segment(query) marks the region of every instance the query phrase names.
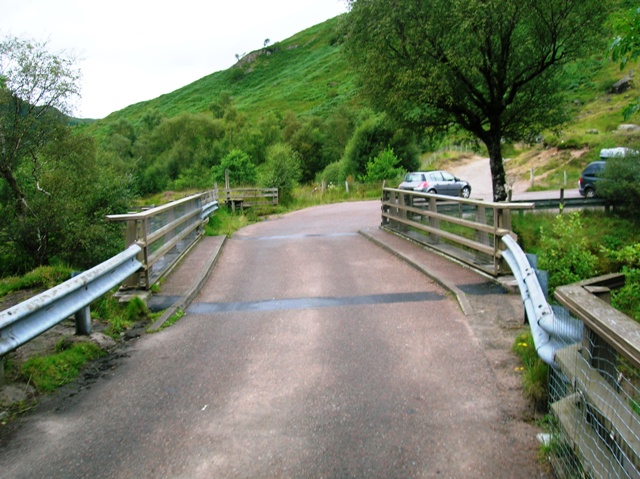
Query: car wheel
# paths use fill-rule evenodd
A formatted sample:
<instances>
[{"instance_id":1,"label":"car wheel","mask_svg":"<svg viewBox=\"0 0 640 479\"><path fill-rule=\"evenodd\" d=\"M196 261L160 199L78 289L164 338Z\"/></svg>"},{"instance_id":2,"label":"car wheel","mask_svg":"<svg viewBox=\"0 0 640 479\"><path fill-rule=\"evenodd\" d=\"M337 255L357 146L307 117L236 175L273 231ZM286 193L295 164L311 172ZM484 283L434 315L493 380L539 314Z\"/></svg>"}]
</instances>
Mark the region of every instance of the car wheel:
<instances>
[{"instance_id":1,"label":"car wheel","mask_svg":"<svg viewBox=\"0 0 640 479\"><path fill-rule=\"evenodd\" d=\"M595 190L592 188L586 188L585 191L585 197L588 198L594 198L595 196Z\"/></svg>"},{"instance_id":2,"label":"car wheel","mask_svg":"<svg viewBox=\"0 0 640 479\"><path fill-rule=\"evenodd\" d=\"M434 189L430 189L426 191L428 192L426 193L431 194L437 194L436 190Z\"/></svg>"},{"instance_id":3,"label":"car wheel","mask_svg":"<svg viewBox=\"0 0 640 479\"><path fill-rule=\"evenodd\" d=\"M471 191L470 187L466 186L462 188L461 192L461 196L464 198L469 198L470 196Z\"/></svg>"}]
</instances>

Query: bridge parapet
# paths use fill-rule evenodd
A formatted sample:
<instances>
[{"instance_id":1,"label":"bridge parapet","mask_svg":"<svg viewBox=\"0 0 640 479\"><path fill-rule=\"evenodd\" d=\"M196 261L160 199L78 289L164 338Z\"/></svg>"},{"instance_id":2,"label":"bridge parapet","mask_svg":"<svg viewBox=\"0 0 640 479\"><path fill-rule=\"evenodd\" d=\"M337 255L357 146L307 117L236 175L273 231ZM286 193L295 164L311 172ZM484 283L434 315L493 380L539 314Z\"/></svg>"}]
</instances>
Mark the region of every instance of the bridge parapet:
<instances>
[{"instance_id":1,"label":"bridge parapet","mask_svg":"<svg viewBox=\"0 0 640 479\"><path fill-rule=\"evenodd\" d=\"M534 203L497 203L390 188L383 188L382 207L382 227L396 232L494 276L511 273L509 269L502 259L502 252L504 247L499 239L507 235L515 236L511 228L511 212L515 210L534 209Z\"/></svg>"},{"instance_id":2,"label":"bridge parapet","mask_svg":"<svg viewBox=\"0 0 640 479\"><path fill-rule=\"evenodd\" d=\"M127 248L133 244L138 244L143 248L138 258L143 267L140 271L127 279L123 285L123 289L148 289L178 261L203 234L203 227L208 221L208 217L218 208L217 191L213 190L203 193L197 194L157 207L148 209L142 212L107 216L108 221L126 222L125 244Z\"/></svg>"}]
</instances>

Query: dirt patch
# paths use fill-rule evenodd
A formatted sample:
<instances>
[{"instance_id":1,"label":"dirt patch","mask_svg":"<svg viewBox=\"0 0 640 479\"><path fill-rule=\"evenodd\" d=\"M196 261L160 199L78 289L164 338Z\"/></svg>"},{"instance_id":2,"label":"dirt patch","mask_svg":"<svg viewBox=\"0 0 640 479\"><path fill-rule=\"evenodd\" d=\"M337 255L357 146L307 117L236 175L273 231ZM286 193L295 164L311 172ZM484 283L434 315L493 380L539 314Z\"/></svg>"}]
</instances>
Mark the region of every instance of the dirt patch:
<instances>
[{"instance_id":1,"label":"dirt patch","mask_svg":"<svg viewBox=\"0 0 640 479\"><path fill-rule=\"evenodd\" d=\"M88 362L83 368L76 380L59 388L55 396L66 398L75 396L79 391L88 387L101 377L111 376L123 358L130 356L127 350L130 341L139 337L145 333L145 324L138 324L131 330L126 332L118 341L103 333L106 324L93 320L92 325L92 334L88 336L75 336L75 323L73 319L69 318L4 356L6 368L6 383L0 386L0 433L16 410L23 410L26 404L30 408L43 401L45 401L52 396L41 395L23 378L19 377L19 371L22 365L32 357L49 355L55 353L60 347L64 348L69 344L82 341L90 341L99 346L107 354L101 358ZM13 300L24 295L14 295Z\"/></svg>"}]
</instances>

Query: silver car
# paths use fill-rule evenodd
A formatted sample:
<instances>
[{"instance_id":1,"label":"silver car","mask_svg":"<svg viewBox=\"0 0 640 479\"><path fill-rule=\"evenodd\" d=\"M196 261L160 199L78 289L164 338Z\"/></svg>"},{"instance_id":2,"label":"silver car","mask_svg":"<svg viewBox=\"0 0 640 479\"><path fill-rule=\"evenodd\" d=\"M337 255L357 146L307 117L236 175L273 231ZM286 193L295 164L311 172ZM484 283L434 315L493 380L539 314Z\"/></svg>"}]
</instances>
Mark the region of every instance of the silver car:
<instances>
[{"instance_id":1,"label":"silver car","mask_svg":"<svg viewBox=\"0 0 640 479\"><path fill-rule=\"evenodd\" d=\"M436 170L438 171L418 172L412 172L407 174L398 188L403 189L435 194L454 196L469 198L471 191L471 187L469 183L456 177L446 171Z\"/></svg>"}]
</instances>

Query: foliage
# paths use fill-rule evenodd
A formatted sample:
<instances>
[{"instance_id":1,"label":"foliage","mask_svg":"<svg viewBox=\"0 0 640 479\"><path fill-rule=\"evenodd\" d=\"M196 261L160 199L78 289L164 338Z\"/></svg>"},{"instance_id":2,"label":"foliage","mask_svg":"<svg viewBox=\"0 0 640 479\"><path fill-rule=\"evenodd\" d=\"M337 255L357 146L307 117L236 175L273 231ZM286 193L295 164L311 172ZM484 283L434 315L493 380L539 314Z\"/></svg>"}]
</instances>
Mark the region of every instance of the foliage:
<instances>
[{"instance_id":1,"label":"foliage","mask_svg":"<svg viewBox=\"0 0 640 479\"><path fill-rule=\"evenodd\" d=\"M69 347L49 356L36 356L31 358L24 363L21 368L21 375L40 392L52 392L57 388L74 380L78 375L82 367L87 361L99 358L105 354L96 344L87 342L72 343Z\"/></svg>"},{"instance_id":2,"label":"foliage","mask_svg":"<svg viewBox=\"0 0 640 479\"><path fill-rule=\"evenodd\" d=\"M120 302L114 295L112 290L111 294L107 294L91 304L91 309L92 317L101 322L106 324L105 333L115 338L119 338L125 331L132 328L137 323L151 321L156 313L151 313L144 302L139 298L135 297L125 303Z\"/></svg>"},{"instance_id":3,"label":"foliage","mask_svg":"<svg viewBox=\"0 0 640 479\"><path fill-rule=\"evenodd\" d=\"M560 79L561 66L598 47L609 5L601 0L532 0L524 3L518 0L466 1L434 0L428 2L398 1L392 7L384 0L350 0L351 10L346 19L346 44L350 60L358 70L363 90L376 106L404 122L419 128L445 129L456 125L484 143L490 155L495 200L504 200L507 196L501 142L505 140L529 140L544 129L565 120Z\"/></svg>"},{"instance_id":4,"label":"foliage","mask_svg":"<svg viewBox=\"0 0 640 479\"><path fill-rule=\"evenodd\" d=\"M611 201L616 204L616 207L623 211L630 217L637 217L640 213L640 157L635 156L631 157L615 157L608 160L597 184L597 189L598 195Z\"/></svg>"},{"instance_id":5,"label":"foliage","mask_svg":"<svg viewBox=\"0 0 640 479\"><path fill-rule=\"evenodd\" d=\"M267 188L278 188L279 202L286 205L292 198L293 189L301 178L302 172L299 154L286 144L277 144L272 146L268 149L265 164L261 166L260 185Z\"/></svg>"},{"instance_id":6,"label":"foliage","mask_svg":"<svg viewBox=\"0 0 640 479\"><path fill-rule=\"evenodd\" d=\"M224 207L218 209L215 214L210 219L205 228L205 233L209 236L219 236L221 235L231 237L237 230L250 224L255 221L245 213L233 214L228 208Z\"/></svg>"},{"instance_id":7,"label":"foliage","mask_svg":"<svg viewBox=\"0 0 640 479\"><path fill-rule=\"evenodd\" d=\"M317 174L316 181L319 182L325 181L325 184L331 184L335 185L344 182L346 178L346 172L345 161L337 161L331 163L325 167L323 171Z\"/></svg>"},{"instance_id":8,"label":"foliage","mask_svg":"<svg viewBox=\"0 0 640 479\"><path fill-rule=\"evenodd\" d=\"M72 271L68 266L60 264L53 266L41 266L20 277L13 276L0 279L0 298L10 293L27 289L49 289L69 279Z\"/></svg>"},{"instance_id":9,"label":"foliage","mask_svg":"<svg viewBox=\"0 0 640 479\"><path fill-rule=\"evenodd\" d=\"M81 75L75 66L75 59L63 52L54 54L47 51L47 44L15 37L6 37L0 44L0 176L4 181L15 205L16 213L22 217L28 215L30 206L24 191L26 187L25 181L38 185L41 172L44 166L40 156L42 149L54 141L62 123L61 111L69 111L70 100L79 93L78 81ZM30 178L21 179L19 170L24 165L30 172Z\"/></svg>"},{"instance_id":10,"label":"foliage","mask_svg":"<svg viewBox=\"0 0 640 479\"><path fill-rule=\"evenodd\" d=\"M8 38L0 44L0 211L4 220L0 226L0 256L3 266L2 274L21 274L40 265L64 262L80 268L87 268L115 254L122 240L120 225L105 223L104 214L123 211L130 197L129 179L120 166L109 161L98 162L94 139L86 133L68 128L63 111L69 111L71 99L78 93L79 72L74 65L75 59L63 53L53 54L46 50L46 43ZM112 132L121 139L126 139L131 133L121 121Z\"/></svg>"},{"instance_id":11,"label":"foliage","mask_svg":"<svg viewBox=\"0 0 640 479\"><path fill-rule=\"evenodd\" d=\"M640 8L636 7L625 12L627 13L617 18L614 25L614 29L617 35L611 42L609 52L613 61L619 64L620 70L623 70L629 62L636 62L640 55ZM630 102L623 111L623 116L626 121L640 109L640 100L637 98Z\"/></svg>"},{"instance_id":12,"label":"foliage","mask_svg":"<svg viewBox=\"0 0 640 479\"><path fill-rule=\"evenodd\" d=\"M619 249L612 249L603 247L603 252L613 261L622 265L622 271L625 275L625 284L622 288L612 291L612 306L638 321L640 321L640 243L636 243Z\"/></svg>"},{"instance_id":13,"label":"foliage","mask_svg":"<svg viewBox=\"0 0 640 479\"><path fill-rule=\"evenodd\" d=\"M222 143L228 133L226 128L233 130L232 126L208 115L184 113L172 118L161 119L154 128L144 128L134 136L135 140L131 147L132 158L123 157L124 161L131 161L133 157L137 158L136 167L136 180L138 192L143 195L159 192L176 186L180 189L189 188L206 188L212 186L210 171L212 166L218 164L224 150ZM109 149L114 137L110 137L105 140L104 146Z\"/></svg>"},{"instance_id":14,"label":"foliage","mask_svg":"<svg viewBox=\"0 0 640 479\"><path fill-rule=\"evenodd\" d=\"M532 336L530 332L525 332L518 335L513 346L513 350L520 358L523 365L520 370L523 372L523 387L525 395L532 401L537 410L544 411L548 405L548 367L538 356Z\"/></svg>"},{"instance_id":15,"label":"foliage","mask_svg":"<svg viewBox=\"0 0 640 479\"><path fill-rule=\"evenodd\" d=\"M255 185L257 175L255 166L247 154L240 149L234 149L221 160L220 165L217 165L212 168L213 179L221 184L225 183L225 171L229 170L229 181L231 185L238 186L248 186Z\"/></svg>"},{"instance_id":16,"label":"foliage","mask_svg":"<svg viewBox=\"0 0 640 479\"><path fill-rule=\"evenodd\" d=\"M584 230L581 213L577 212L566 215L558 215L550 231L541 230L541 251L539 257L539 269L548 271L550 294L559 286L574 283L597 275L596 266L598 261L596 256L590 251L588 241Z\"/></svg>"},{"instance_id":17,"label":"foliage","mask_svg":"<svg viewBox=\"0 0 640 479\"><path fill-rule=\"evenodd\" d=\"M364 182L380 182L386 180L394 180L400 177L406 173L405 169L399 166L400 159L395 155L393 149L389 148L381 152L374 158L369 161L366 166L366 174L364 178Z\"/></svg>"},{"instance_id":18,"label":"foliage","mask_svg":"<svg viewBox=\"0 0 640 479\"><path fill-rule=\"evenodd\" d=\"M357 126L345 149L344 158L345 177L351 175L356 177L366 175L367 164L370 159L377 156L388 148L392 148L396 156L400 158L400 166L406 170L415 170L419 166L418 159L418 150L414 134L408 130L400 128L386 115L375 115L370 117Z\"/></svg>"}]
</instances>

